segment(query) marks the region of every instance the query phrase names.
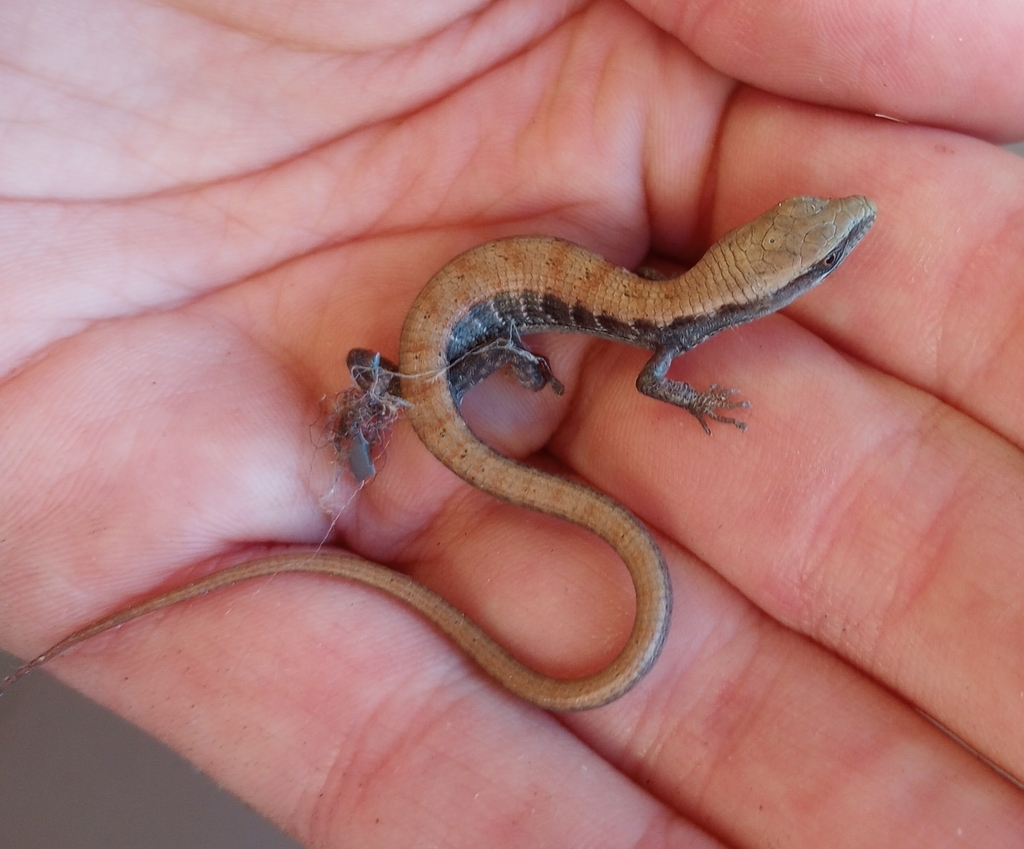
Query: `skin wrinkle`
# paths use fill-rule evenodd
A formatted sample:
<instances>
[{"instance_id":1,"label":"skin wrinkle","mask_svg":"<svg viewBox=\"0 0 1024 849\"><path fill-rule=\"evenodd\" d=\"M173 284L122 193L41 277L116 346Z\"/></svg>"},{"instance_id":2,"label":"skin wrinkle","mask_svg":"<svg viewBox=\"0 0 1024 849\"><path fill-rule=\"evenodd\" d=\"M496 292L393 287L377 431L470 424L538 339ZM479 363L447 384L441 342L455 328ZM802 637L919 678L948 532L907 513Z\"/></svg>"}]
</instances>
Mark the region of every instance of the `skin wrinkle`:
<instances>
[{"instance_id":1,"label":"skin wrinkle","mask_svg":"<svg viewBox=\"0 0 1024 849\"><path fill-rule=\"evenodd\" d=\"M1014 432L1011 424L1016 417L1005 416L987 408L991 405L1004 409L1009 405L1012 411L1014 395L994 399L968 391L975 386L986 386L1007 362L1012 362L1016 353L1021 347L1021 321L992 322L987 297L972 310L972 332L959 333L957 326L963 319L963 312L951 308L952 302L961 295L958 287L949 287L938 316L948 316L949 320L938 324L935 334L935 371L932 382L938 385L942 400L976 420L980 424L997 432L1019 449L1024 447L1024 432ZM1024 224L1024 208L1004 220L999 230L989 239L979 242L958 269L944 269L951 279L958 277L968 285L977 274L972 272L975 265L981 265L981 273L991 277L990 263L978 261L980 257L1002 259L1001 265L1010 262L1015 234ZM1024 291L1018 288L1011 302L1002 304L997 308L1007 317L1024 316ZM968 352L955 342L959 338L976 344ZM974 397L974 403L963 404L962 397ZM977 356L980 351L989 352L983 360Z\"/></svg>"},{"instance_id":2,"label":"skin wrinkle","mask_svg":"<svg viewBox=\"0 0 1024 849\"><path fill-rule=\"evenodd\" d=\"M827 566L834 558L833 552L844 550L847 535L858 533L849 520L859 515L863 502L875 503L878 499L872 472L858 460L854 470L863 483L853 488L853 475L848 474L833 487L842 502L834 499L814 512L821 521L811 537L812 542L806 547L806 561L821 564L814 574L803 572L799 584L792 587L793 596L782 602L791 612L783 621L798 623L803 619L804 611L814 609L814 600L829 594L830 583ZM835 611L843 609L841 601L829 605L824 615L818 622L815 630L833 643L842 642L841 636L848 626L855 628L862 636L865 632L865 623L859 620L859 612L852 611L848 614L857 617L857 621L837 620ZM876 458L889 453L880 451L888 439L878 439L858 452L862 458ZM882 635L881 628L877 626L870 631L874 636L872 642L876 646ZM901 431L900 441L904 442L916 435L916 431L909 433ZM885 558L871 557L863 567L873 562L883 562ZM886 468L892 468L887 461ZM890 533L889 540L895 539Z\"/></svg>"}]
</instances>

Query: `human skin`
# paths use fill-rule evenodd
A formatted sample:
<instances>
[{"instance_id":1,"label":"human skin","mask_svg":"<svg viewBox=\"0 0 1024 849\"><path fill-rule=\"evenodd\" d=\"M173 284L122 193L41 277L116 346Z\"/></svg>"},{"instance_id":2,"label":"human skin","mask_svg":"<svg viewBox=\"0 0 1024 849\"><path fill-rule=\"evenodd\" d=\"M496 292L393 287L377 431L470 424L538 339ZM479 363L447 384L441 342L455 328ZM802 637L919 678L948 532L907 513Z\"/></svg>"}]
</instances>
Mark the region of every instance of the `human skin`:
<instances>
[{"instance_id":1,"label":"human skin","mask_svg":"<svg viewBox=\"0 0 1024 849\"><path fill-rule=\"evenodd\" d=\"M24 658L114 608L255 555L328 543L404 570L449 598L526 661L551 674L580 675L604 665L623 642L631 619L628 580L612 555L582 532L498 503L455 479L399 423L376 478L362 489L336 473L321 437L321 400L348 387L344 354L357 345L394 355L405 310L429 276L461 249L505 234L542 233L574 240L620 264L688 265L718 236L791 194L868 195L880 210L873 231L834 277L781 314L717 337L675 364L674 378L736 387L751 404L746 434L719 425L710 440L688 414L638 395L633 385L645 354L595 339L535 337L567 393L531 395L498 376L469 394L466 416L500 450L586 480L634 510L662 542L677 594L671 633L659 664L635 691L602 710L556 717L518 701L490 682L417 616L371 590L319 578L287 575L226 590L96 638L52 664L52 672L147 729L310 847L350 846L1013 846L1024 831L1024 791L922 718L930 715L1011 776L1024 779L1024 301L1024 163L990 144L1024 136L1021 4L849 3L825 19L814 4L586 3L409 4L44 2L0 5L0 358L0 644Z\"/></svg>"}]
</instances>

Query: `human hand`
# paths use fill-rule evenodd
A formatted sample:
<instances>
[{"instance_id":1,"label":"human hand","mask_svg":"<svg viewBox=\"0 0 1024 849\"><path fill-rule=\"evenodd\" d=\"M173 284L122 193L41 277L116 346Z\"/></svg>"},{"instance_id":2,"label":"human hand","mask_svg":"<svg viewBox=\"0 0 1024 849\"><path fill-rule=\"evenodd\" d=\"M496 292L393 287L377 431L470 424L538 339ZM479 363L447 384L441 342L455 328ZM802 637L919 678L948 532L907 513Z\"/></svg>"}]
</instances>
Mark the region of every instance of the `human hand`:
<instances>
[{"instance_id":1,"label":"human hand","mask_svg":"<svg viewBox=\"0 0 1024 849\"><path fill-rule=\"evenodd\" d=\"M535 231L566 237L631 266L648 250L690 261L714 238L790 194L868 194L880 207L875 231L838 275L787 313L712 341L676 364L678 376L737 387L752 404L746 436L721 429L710 443L688 415L636 395L642 352L582 339L538 339L569 393L562 401L490 381L467 398L467 416L496 446L579 475L627 505L660 534L676 585L675 623L661 662L633 694L600 711L554 719L503 694L411 613L361 588L290 576L227 591L84 645L53 669L185 753L215 778L310 845L650 843L819 846L956 843L1005 845L1024 822L1021 792L920 718L928 713L1018 778L1023 775L1020 538L1022 477L1016 294L1021 265L1021 162L968 137L839 112L877 112L997 139L1021 135L1019 81L1000 91L996 77L1017 53L1022 20L977 20L837 22L825 33L774 4L752 21L649 11L664 33L625 6L583 6L573 18L545 3L490 6L478 15L415 3L402 12L290 5L287 21L196 3L191 11L94 5L85 19L7 14L4 165L3 384L3 644L25 656L104 612L275 543L316 544L329 530L330 460L309 435L320 397L345 388L344 353L357 344L393 352L405 308L431 274L460 249L502 235ZM504 508L453 479L400 427L372 486L333 492L339 544L405 569L455 602L526 660L554 674L581 674L608 659L629 629L626 578L595 542L556 523ZM986 52L963 56L958 35Z\"/></svg>"}]
</instances>

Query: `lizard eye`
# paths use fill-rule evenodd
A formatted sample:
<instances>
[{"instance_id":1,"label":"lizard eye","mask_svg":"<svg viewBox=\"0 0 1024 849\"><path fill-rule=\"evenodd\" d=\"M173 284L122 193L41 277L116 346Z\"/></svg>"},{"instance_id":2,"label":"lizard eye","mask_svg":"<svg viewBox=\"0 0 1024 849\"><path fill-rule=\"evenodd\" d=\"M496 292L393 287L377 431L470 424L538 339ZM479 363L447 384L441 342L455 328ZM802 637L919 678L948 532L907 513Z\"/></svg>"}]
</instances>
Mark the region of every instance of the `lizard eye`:
<instances>
[{"instance_id":1,"label":"lizard eye","mask_svg":"<svg viewBox=\"0 0 1024 849\"><path fill-rule=\"evenodd\" d=\"M841 250L837 248L828 254L821 262L824 267L829 268L836 264L839 260L841 255Z\"/></svg>"}]
</instances>

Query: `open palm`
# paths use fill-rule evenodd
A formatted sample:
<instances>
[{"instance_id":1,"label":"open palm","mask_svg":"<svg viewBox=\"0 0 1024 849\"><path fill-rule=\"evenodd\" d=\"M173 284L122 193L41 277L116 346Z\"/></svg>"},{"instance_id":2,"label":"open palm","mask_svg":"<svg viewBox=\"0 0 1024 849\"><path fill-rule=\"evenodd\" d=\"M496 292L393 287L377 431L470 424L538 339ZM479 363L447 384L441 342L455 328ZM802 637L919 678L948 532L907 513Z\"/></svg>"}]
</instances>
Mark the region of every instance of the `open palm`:
<instances>
[{"instance_id":1,"label":"open palm","mask_svg":"<svg viewBox=\"0 0 1024 849\"><path fill-rule=\"evenodd\" d=\"M662 541L677 592L673 627L660 664L632 694L602 710L556 718L509 697L403 606L364 588L307 576L283 576L233 588L100 637L54 664L54 671L171 744L309 846L763 846L1008 845L1024 831L1024 792L922 717L929 715L1011 776L1024 778L1024 305L1024 165L985 142L1024 134L1019 55L1024 13L939 10L847 5L847 19L816 20L779 1L732 15L701 3L328 4L183 0L167 6L86 0L1 9L0 416L0 642L25 657L119 605L273 548L332 543L408 572L452 600L531 665L565 677L593 671L615 654L631 624L628 581L612 555L580 531L497 503L455 479L399 425L376 480L357 493L322 442L322 400L348 386L344 354L357 345L394 353L405 309L428 277L462 248L503 235L538 232L572 239L626 266L652 253L689 263L720 234L791 194L869 195L880 209L875 230L836 276L787 312L715 339L674 366L691 383L736 386L751 403L746 435L720 427L710 441L687 414L638 395L632 385L644 352L575 337L537 338L568 393L529 395L498 376L466 398L467 418L499 449L582 478L630 507Z\"/></svg>"}]
</instances>

